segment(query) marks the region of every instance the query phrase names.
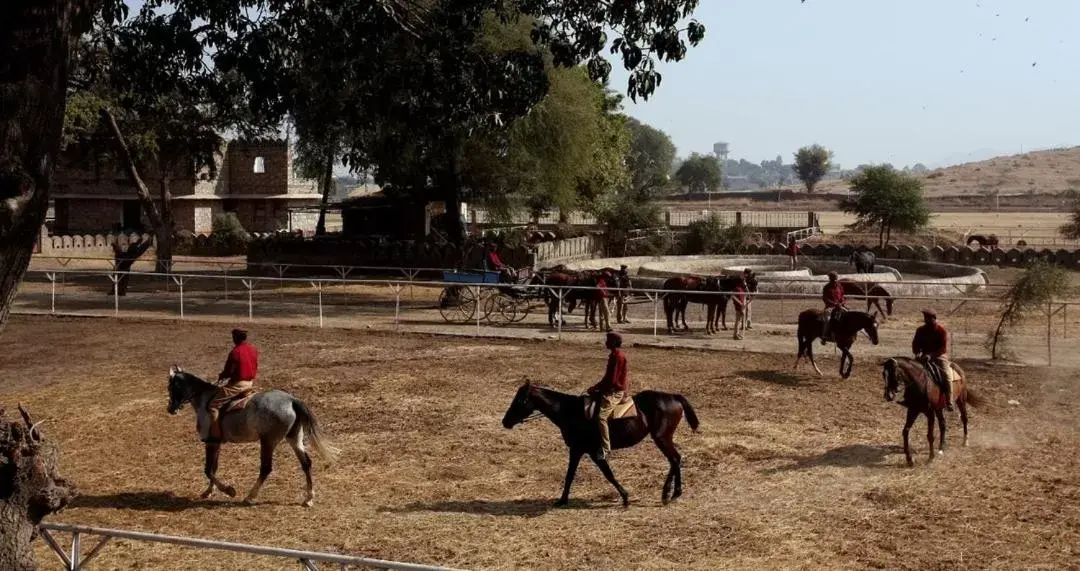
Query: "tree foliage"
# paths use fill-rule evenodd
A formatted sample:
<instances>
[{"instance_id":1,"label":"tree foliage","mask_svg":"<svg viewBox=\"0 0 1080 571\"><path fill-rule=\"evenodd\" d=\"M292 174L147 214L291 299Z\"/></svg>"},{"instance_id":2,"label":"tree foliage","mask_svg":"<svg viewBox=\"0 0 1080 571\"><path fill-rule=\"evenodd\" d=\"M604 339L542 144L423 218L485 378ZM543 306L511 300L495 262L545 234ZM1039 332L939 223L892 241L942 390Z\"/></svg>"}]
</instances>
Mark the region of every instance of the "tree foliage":
<instances>
[{"instance_id":1,"label":"tree foliage","mask_svg":"<svg viewBox=\"0 0 1080 571\"><path fill-rule=\"evenodd\" d=\"M725 224L717 215L713 214L708 217L691 222L688 227L684 243L685 254L735 254L742 253L749 241L751 232L749 227L740 224L730 225Z\"/></svg>"},{"instance_id":2,"label":"tree foliage","mask_svg":"<svg viewBox=\"0 0 1080 571\"><path fill-rule=\"evenodd\" d=\"M722 182L722 172L719 159L714 156L694 153L681 164L675 174L676 180L691 193L700 193L708 191L713 191L719 188Z\"/></svg>"},{"instance_id":3,"label":"tree foliage","mask_svg":"<svg viewBox=\"0 0 1080 571\"><path fill-rule=\"evenodd\" d=\"M676 148L670 137L661 130L632 118L627 118L630 137L629 150L626 160L631 176L630 191L633 199L647 199L655 197L669 185L671 167L676 155Z\"/></svg>"},{"instance_id":4,"label":"tree foliage","mask_svg":"<svg viewBox=\"0 0 1080 571\"><path fill-rule=\"evenodd\" d=\"M999 321L994 331L990 334L987 342L993 359L998 359L1002 354L1007 341L1009 331L1030 316L1038 314L1048 315L1051 302L1067 295L1071 288L1068 274L1062 267L1036 260L1012 285L1000 298L1001 304Z\"/></svg>"},{"instance_id":5,"label":"tree foliage","mask_svg":"<svg viewBox=\"0 0 1080 571\"><path fill-rule=\"evenodd\" d=\"M912 176L904 174L887 165L865 167L851 182L851 190L854 195L841 201L840 207L844 212L855 215L857 219L853 226L857 228L879 228L879 247L888 243L892 231L913 232L927 225L930 218L930 212L922 195L922 184L920 180Z\"/></svg>"},{"instance_id":6,"label":"tree foliage","mask_svg":"<svg viewBox=\"0 0 1080 571\"><path fill-rule=\"evenodd\" d=\"M1059 228L1059 232L1067 239L1080 239L1080 192L1071 189L1066 192L1066 196L1070 201L1070 220Z\"/></svg>"},{"instance_id":7,"label":"tree foliage","mask_svg":"<svg viewBox=\"0 0 1080 571\"><path fill-rule=\"evenodd\" d=\"M815 144L801 148L795 153L793 169L797 177L806 187L808 193L812 193L817 184L830 172L833 153L820 145Z\"/></svg>"}]
</instances>

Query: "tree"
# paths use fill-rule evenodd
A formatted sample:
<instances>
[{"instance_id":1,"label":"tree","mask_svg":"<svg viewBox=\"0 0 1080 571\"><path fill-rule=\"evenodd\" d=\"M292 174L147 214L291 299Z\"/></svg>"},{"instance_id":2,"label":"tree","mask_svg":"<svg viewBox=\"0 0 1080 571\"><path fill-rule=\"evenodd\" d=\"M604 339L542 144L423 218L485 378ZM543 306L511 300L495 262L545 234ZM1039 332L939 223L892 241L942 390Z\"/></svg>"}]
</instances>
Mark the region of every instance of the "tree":
<instances>
[{"instance_id":1,"label":"tree","mask_svg":"<svg viewBox=\"0 0 1080 571\"><path fill-rule=\"evenodd\" d=\"M1065 270L1053 264L1037 261L1026 270L1001 297L1001 306L999 322L987 340L992 359L998 359L1006 342L1009 330L1022 322L1026 317L1039 312L1048 312L1052 300L1066 296L1070 289L1070 279Z\"/></svg>"},{"instance_id":2,"label":"tree","mask_svg":"<svg viewBox=\"0 0 1080 571\"><path fill-rule=\"evenodd\" d=\"M327 55L353 70L349 77L365 79L355 89L362 95L348 108L344 123L349 126L344 155L348 167L371 167L377 180L426 194L434 190L446 198L451 212L460 205L459 164L464 140L484 130L502 128L509 121L528 112L547 92L540 53L521 49L495 55L478 48L477 39L486 15L493 13L502 18L530 15L536 42L549 47L556 66L584 64L593 79L606 79L611 68L601 54L609 44L629 72L627 91L632 98L647 98L660 84L656 61L678 61L705 36L702 24L684 21L697 6L698 0L618 0L602 4L545 0L480 0L473 2L417 2L409 0L318 2L263 2L259 0L146 0L143 8L168 17L170 35L147 38L186 61L212 71L223 94L243 94L240 110L263 121L280 121L292 108L295 78L305 72L293 65L298 37L315 37L328 41ZM96 16L106 25L123 21L128 13L123 0L17 0L3 4L4 27L0 32L0 310L0 328L6 321L11 301L24 274L48 206L49 181L60 147L73 42L89 29ZM153 83L132 82L150 95L160 91ZM342 16L331 20L322 16L329 10Z\"/></svg>"},{"instance_id":3,"label":"tree","mask_svg":"<svg viewBox=\"0 0 1080 571\"><path fill-rule=\"evenodd\" d=\"M1059 232L1067 239L1080 239L1080 192L1070 189L1065 193L1065 197L1071 201L1070 210L1070 221L1059 228Z\"/></svg>"},{"instance_id":4,"label":"tree","mask_svg":"<svg viewBox=\"0 0 1080 571\"><path fill-rule=\"evenodd\" d=\"M929 224L930 212L922 196L922 184L919 179L899 172L889 165L865 166L860 173L851 180L851 189L854 195L841 201L840 207L844 212L856 215L857 219L853 226L859 228L879 228L879 246L883 246L890 240L893 229L904 232L913 232Z\"/></svg>"},{"instance_id":5,"label":"tree","mask_svg":"<svg viewBox=\"0 0 1080 571\"><path fill-rule=\"evenodd\" d=\"M29 571L37 568L31 541L37 532L36 527L44 517L63 508L75 495L74 489L58 473L58 451L55 443L45 437L26 411L20 406L21 420L10 419L5 414L4 408L0 405L0 569L15 571Z\"/></svg>"},{"instance_id":6,"label":"tree","mask_svg":"<svg viewBox=\"0 0 1080 571\"><path fill-rule=\"evenodd\" d=\"M795 153L793 169L796 175L805 185L808 193L812 193L817 184L829 173L831 168L832 152L817 144L801 148Z\"/></svg>"},{"instance_id":7,"label":"tree","mask_svg":"<svg viewBox=\"0 0 1080 571\"><path fill-rule=\"evenodd\" d=\"M655 196L669 184L671 167L676 155L676 148L669 136L663 131L632 118L628 118L627 123L630 133L630 148L626 159L631 175L630 193L636 199L647 199Z\"/></svg>"},{"instance_id":8,"label":"tree","mask_svg":"<svg viewBox=\"0 0 1080 571\"><path fill-rule=\"evenodd\" d=\"M694 153L683 162L675 173L675 177L682 186L692 193L700 193L714 190L720 187L722 180L722 172L719 160L714 156Z\"/></svg>"}]
</instances>

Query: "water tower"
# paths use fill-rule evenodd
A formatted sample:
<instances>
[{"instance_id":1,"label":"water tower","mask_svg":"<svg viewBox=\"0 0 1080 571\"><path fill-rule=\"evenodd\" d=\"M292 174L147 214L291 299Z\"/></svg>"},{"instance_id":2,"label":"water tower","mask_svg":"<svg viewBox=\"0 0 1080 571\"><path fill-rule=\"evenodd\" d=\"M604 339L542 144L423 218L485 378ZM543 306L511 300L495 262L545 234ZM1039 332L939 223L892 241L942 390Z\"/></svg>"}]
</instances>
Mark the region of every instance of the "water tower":
<instances>
[{"instance_id":1,"label":"water tower","mask_svg":"<svg viewBox=\"0 0 1080 571\"><path fill-rule=\"evenodd\" d=\"M729 151L729 144L726 142L718 142L713 144L713 153L719 158L723 161L725 161L728 159Z\"/></svg>"}]
</instances>

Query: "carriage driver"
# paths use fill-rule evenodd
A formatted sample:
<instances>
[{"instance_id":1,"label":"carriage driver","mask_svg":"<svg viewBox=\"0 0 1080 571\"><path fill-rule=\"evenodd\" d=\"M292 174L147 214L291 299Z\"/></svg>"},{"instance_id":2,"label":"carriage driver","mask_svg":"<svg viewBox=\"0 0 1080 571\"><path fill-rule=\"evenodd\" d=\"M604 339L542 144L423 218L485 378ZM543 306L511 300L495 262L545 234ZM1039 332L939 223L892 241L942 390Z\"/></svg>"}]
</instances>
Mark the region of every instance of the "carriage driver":
<instances>
[{"instance_id":1,"label":"carriage driver","mask_svg":"<svg viewBox=\"0 0 1080 571\"><path fill-rule=\"evenodd\" d=\"M628 388L627 371L628 373L626 354L621 350L622 338L617 332L607 332L605 346L610 350L605 376L595 385L588 390L588 394L598 402L597 410L595 419L597 423L601 442L601 446L596 459L605 460L611 451L611 444L608 420L612 414L615 406L625 398Z\"/></svg>"},{"instance_id":2,"label":"carriage driver","mask_svg":"<svg viewBox=\"0 0 1080 571\"><path fill-rule=\"evenodd\" d=\"M942 378L936 379L945 396L947 410L952 411L954 407L952 391L952 383L954 375L948 355L949 335L944 326L937 322L936 312L931 309L923 309L922 313L924 317L924 324L916 330L912 343L912 350L915 356L921 360L932 362L939 370Z\"/></svg>"},{"instance_id":3,"label":"carriage driver","mask_svg":"<svg viewBox=\"0 0 1080 571\"><path fill-rule=\"evenodd\" d=\"M499 271L499 281L503 283L510 283L513 281L512 276L513 272L511 268L503 264L497 250L497 243L488 241L484 259L485 268L489 271Z\"/></svg>"},{"instance_id":4,"label":"carriage driver","mask_svg":"<svg viewBox=\"0 0 1080 571\"><path fill-rule=\"evenodd\" d=\"M234 346L229 354L223 370L219 375L218 382L227 381L224 386L219 387L215 396L207 405L210 424L208 437L204 442L211 443L220 443L222 437L219 416L221 407L231 399L253 387L253 383L256 377L258 365L258 353L255 347L247 342L247 331L240 329L233 329L231 333Z\"/></svg>"},{"instance_id":5,"label":"carriage driver","mask_svg":"<svg viewBox=\"0 0 1080 571\"><path fill-rule=\"evenodd\" d=\"M824 324L821 337L821 343L824 345L828 339L832 323L836 319L838 319L845 309L845 298L842 284L838 280L838 274L834 271L828 272L828 283L823 287L822 294L822 298L825 304Z\"/></svg>"}]
</instances>

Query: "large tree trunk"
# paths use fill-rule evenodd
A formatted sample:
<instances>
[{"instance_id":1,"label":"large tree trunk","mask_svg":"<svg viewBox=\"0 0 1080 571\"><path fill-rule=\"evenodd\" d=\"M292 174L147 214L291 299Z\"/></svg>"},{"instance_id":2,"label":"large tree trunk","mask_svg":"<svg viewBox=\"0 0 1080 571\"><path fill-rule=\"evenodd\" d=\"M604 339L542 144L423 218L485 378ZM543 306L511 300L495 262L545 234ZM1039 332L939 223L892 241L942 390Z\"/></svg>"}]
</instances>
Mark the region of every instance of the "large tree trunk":
<instances>
[{"instance_id":1,"label":"large tree trunk","mask_svg":"<svg viewBox=\"0 0 1080 571\"><path fill-rule=\"evenodd\" d=\"M175 232L173 214L171 206L171 194L170 187L171 175L169 171L163 168L161 172L160 187L160 212L162 224L160 228L155 228L156 246L156 257L155 272L167 274L171 273L172 269Z\"/></svg>"},{"instance_id":2,"label":"large tree trunk","mask_svg":"<svg viewBox=\"0 0 1080 571\"><path fill-rule=\"evenodd\" d=\"M881 221L879 228L879 248L883 248L885 244L885 239L884 235L885 231L885 221Z\"/></svg>"},{"instance_id":3,"label":"large tree trunk","mask_svg":"<svg viewBox=\"0 0 1080 571\"><path fill-rule=\"evenodd\" d=\"M4 328L19 284L24 276L47 211L50 180L61 142L72 41L88 27L90 13L100 5L100 0L5 0L0 6L0 332Z\"/></svg>"},{"instance_id":4,"label":"large tree trunk","mask_svg":"<svg viewBox=\"0 0 1080 571\"><path fill-rule=\"evenodd\" d=\"M54 443L44 438L39 429L35 427L28 413L20 407L21 420L6 417L4 409L0 406L0 569L18 571L33 570L37 567L31 543L36 536L36 527L44 517L63 508L75 495L74 487L69 485L58 473L58 450Z\"/></svg>"},{"instance_id":5,"label":"large tree trunk","mask_svg":"<svg viewBox=\"0 0 1080 571\"><path fill-rule=\"evenodd\" d=\"M147 239L130 243L126 248L122 248L118 243L113 243L115 269L118 274L115 293L119 296L125 296L130 280L130 271L133 265L149 248L153 244L152 240ZM114 293L111 287L107 293L111 295Z\"/></svg>"},{"instance_id":6,"label":"large tree trunk","mask_svg":"<svg viewBox=\"0 0 1080 571\"><path fill-rule=\"evenodd\" d=\"M318 237L326 234L325 221L330 194L334 187L333 172L333 168L337 145L336 140L332 138L330 144L327 149L327 154L325 161L322 194L319 213L315 233Z\"/></svg>"}]
</instances>

